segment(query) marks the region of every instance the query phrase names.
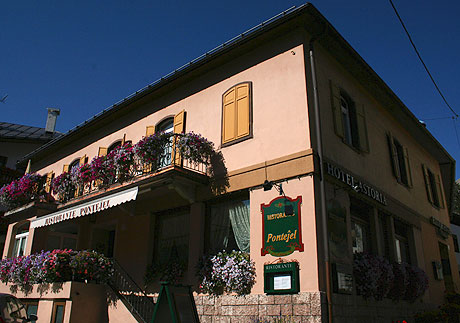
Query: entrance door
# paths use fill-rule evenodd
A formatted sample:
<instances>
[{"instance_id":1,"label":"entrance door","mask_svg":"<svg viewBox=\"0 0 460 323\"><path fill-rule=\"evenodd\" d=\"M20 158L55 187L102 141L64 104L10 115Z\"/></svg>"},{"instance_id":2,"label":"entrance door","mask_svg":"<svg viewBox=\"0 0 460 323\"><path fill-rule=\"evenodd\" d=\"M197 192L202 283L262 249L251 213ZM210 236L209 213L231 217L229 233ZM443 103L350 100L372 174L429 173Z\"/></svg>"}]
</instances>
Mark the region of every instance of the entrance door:
<instances>
[{"instance_id":1,"label":"entrance door","mask_svg":"<svg viewBox=\"0 0 460 323\"><path fill-rule=\"evenodd\" d=\"M103 254L107 257L113 257L114 253L115 233L115 229L109 228L94 228L93 230L91 248L96 251Z\"/></svg>"}]
</instances>

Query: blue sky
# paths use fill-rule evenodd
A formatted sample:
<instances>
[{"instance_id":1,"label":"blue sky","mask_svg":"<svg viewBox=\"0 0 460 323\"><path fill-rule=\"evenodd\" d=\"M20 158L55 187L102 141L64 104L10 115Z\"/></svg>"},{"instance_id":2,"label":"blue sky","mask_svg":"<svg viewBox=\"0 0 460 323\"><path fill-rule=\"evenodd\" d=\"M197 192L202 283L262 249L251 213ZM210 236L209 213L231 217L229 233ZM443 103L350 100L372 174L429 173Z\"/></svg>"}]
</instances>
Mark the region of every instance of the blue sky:
<instances>
[{"instance_id":1,"label":"blue sky","mask_svg":"<svg viewBox=\"0 0 460 323\"><path fill-rule=\"evenodd\" d=\"M0 98L8 94L4 104L0 103L1 121L44 127L47 107L57 107L61 110L56 129L65 132L120 100L211 49L288 8L301 5L303 1L286 0L244 1L116 1L32 1L1 1L0 6ZM427 127L455 159L460 159L460 149L455 128L460 133L459 121L449 119L452 115L436 91L413 50L388 1L322 0L312 2L412 111L420 119L426 121ZM460 48L459 36L460 28L460 2L441 0L436 2L427 0L409 1L393 0L422 56L451 106L460 114L460 65L457 59Z\"/></svg>"}]
</instances>

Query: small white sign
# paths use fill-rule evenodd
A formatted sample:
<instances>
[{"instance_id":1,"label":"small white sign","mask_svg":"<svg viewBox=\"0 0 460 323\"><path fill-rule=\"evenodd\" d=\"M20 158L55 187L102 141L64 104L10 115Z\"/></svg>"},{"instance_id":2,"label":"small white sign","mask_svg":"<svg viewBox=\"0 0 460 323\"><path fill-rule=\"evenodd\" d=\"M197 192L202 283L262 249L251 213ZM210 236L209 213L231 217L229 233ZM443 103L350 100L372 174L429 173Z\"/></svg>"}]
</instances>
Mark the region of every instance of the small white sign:
<instances>
[{"instance_id":1,"label":"small white sign","mask_svg":"<svg viewBox=\"0 0 460 323\"><path fill-rule=\"evenodd\" d=\"M274 279L274 290L286 290L291 289L291 276L289 275L285 276L275 276Z\"/></svg>"}]
</instances>

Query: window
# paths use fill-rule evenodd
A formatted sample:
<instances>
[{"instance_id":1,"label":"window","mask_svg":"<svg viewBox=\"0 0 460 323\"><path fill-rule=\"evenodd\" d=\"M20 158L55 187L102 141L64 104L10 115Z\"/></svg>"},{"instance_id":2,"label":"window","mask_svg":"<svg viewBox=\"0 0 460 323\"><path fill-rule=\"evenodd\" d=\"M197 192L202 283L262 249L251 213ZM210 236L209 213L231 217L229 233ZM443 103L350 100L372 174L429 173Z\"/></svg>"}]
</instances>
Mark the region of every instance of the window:
<instances>
[{"instance_id":1,"label":"window","mask_svg":"<svg viewBox=\"0 0 460 323\"><path fill-rule=\"evenodd\" d=\"M122 141L120 140L118 141L117 141L113 143L108 147L107 154L114 150L122 145Z\"/></svg>"},{"instance_id":2,"label":"window","mask_svg":"<svg viewBox=\"0 0 460 323\"><path fill-rule=\"evenodd\" d=\"M452 235L454 247L454 251L457 253L459 253L460 251L458 241L457 235L453 234Z\"/></svg>"},{"instance_id":3,"label":"window","mask_svg":"<svg viewBox=\"0 0 460 323\"><path fill-rule=\"evenodd\" d=\"M434 206L438 208L444 208L444 203L443 192L441 184L441 180L439 175L435 175L429 168L422 164L422 168L425 180L425 183L428 201Z\"/></svg>"},{"instance_id":4,"label":"window","mask_svg":"<svg viewBox=\"0 0 460 323\"><path fill-rule=\"evenodd\" d=\"M347 93L331 82L331 92L334 126L335 133L341 138L343 142L359 151L369 152L369 145L368 140L364 106L360 105L353 101Z\"/></svg>"},{"instance_id":5,"label":"window","mask_svg":"<svg viewBox=\"0 0 460 323\"><path fill-rule=\"evenodd\" d=\"M399 263L404 262L410 264L411 262L409 242L409 232L410 228L398 220L394 220L395 244L395 260Z\"/></svg>"},{"instance_id":6,"label":"window","mask_svg":"<svg viewBox=\"0 0 460 323\"><path fill-rule=\"evenodd\" d=\"M27 243L27 239L29 234L29 224L27 223L18 228L16 233L15 238L13 249L12 257L19 257L24 256L25 251Z\"/></svg>"},{"instance_id":7,"label":"window","mask_svg":"<svg viewBox=\"0 0 460 323\"><path fill-rule=\"evenodd\" d=\"M239 142L248 138L252 137L252 82L244 82L236 85L225 92L222 99L222 145Z\"/></svg>"},{"instance_id":8,"label":"window","mask_svg":"<svg viewBox=\"0 0 460 323\"><path fill-rule=\"evenodd\" d=\"M388 132L387 137L390 153L390 157L393 173L399 183L403 184L409 187L412 187L412 179L410 167L409 157L407 148L402 146L400 142L389 133Z\"/></svg>"},{"instance_id":9,"label":"window","mask_svg":"<svg viewBox=\"0 0 460 323\"><path fill-rule=\"evenodd\" d=\"M51 323L62 323L64 322L65 302L63 301L59 302L54 302L53 305L53 309Z\"/></svg>"},{"instance_id":10,"label":"window","mask_svg":"<svg viewBox=\"0 0 460 323\"><path fill-rule=\"evenodd\" d=\"M170 210L156 216L156 224L154 256L154 263L162 266L169 262L176 261L183 263L187 263L188 259L190 226L190 217L188 211L176 210Z\"/></svg>"},{"instance_id":11,"label":"window","mask_svg":"<svg viewBox=\"0 0 460 323\"><path fill-rule=\"evenodd\" d=\"M370 230L369 215L371 208L367 205L355 199L351 199L350 209L351 219L351 226L352 248L353 253L366 252L370 252L371 250Z\"/></svg>"},{"instance_id":12,"label":"window","mask_svg":"<svg viewBox=\"0 0 460 323\"><path fill-rule=\"evenodd\" d=\"M249 200L244 198L230 200L220 201L209 205L206 217L206 243L205 247L207 252L217 252L223 250L229 251L238 250L250 252L250 217Z\"/></svg>"},{"instance_id":13,"label":"window","mask_svg":"<svg viewBox=\"0 0 460 323\"><path fill-rule=\"evenodd\" d=\"M34 301L26 300L28 301L23 301L23 303L26 309L27 315L27 317L30 317L31 314L36 315L37 315L38 309L38 301ZM35 323L36 321L37 320L32 320L29 322Z\"/></svg>"},{"instance_id":14,"label":"window","mask_svg":"<svg viewBox=\"0 0 460 323\"><path fill-rule=\"evenodd\" d=\"M168 134L172 134L174 130L174 118L171 117L164 120L158 124L156 125L155 130L156 133L162 132ZM171 165L172 151L172 145L173 137L171 137L170 140L170 144L169 144L165 147L164 152L159 161L159 163L158 167L161 168L166 167Z\"/></svg>"}]
</instances>

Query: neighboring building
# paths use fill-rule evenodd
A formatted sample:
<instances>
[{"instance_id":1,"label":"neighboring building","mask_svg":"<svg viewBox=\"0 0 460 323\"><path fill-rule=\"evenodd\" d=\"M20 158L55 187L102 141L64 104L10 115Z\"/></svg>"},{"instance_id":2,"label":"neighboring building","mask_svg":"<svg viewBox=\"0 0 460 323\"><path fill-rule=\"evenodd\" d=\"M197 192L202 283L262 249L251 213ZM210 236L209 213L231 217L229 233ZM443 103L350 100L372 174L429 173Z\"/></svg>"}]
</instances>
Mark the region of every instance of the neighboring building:
<instances>
[{"instance_id":1,"label":"neighboring building","mask_svg":"<svg viewBox=\"0 0 460 323\"><path fill-rule=\"evenodd\" d=\"M225 248L249 250L256 267L257 279L249 297L226 296L218 298L198 294L195 298L201 321L248 321L255 316L292 315L296 321L320 322L330 317L335 322L353 322L409 320L415 311L440 305L446 291L457 291L460 281L451 238L448 231L455 161L391 90L314 7L308 3L257 27L136 93L25 157L22 164L31 159L32 170L50 178L104 154L124 141L135 143L154 132L198 132L215 144L223 158L212 161L212 171L178 156L173 142L163 160L137 168L134 179L98 190L94 182L52 211L38 203L6 213L11 222L3 255L10 258L18 243L26 243L25 254L57 248L94 249L114 258L121 268L141 287L147 265L177 256L188 265L182 282L198 288L194 270L202 254ZM363 300L351 279L353 254L362 251L381 255L392 261L409 263L424 270L429 277L429 288L421 300L414 303ZM64 322L77 322L82 312L88 321L133 322L141 320L129 300L127 288L120 289L116 306L105 304L105 293L88 291L95 286L70 283L59 293L18 295L37 303L39 318L45 320L61 315ZM267 284L275 292L294 286L289 274L271 277L268 268L264 279L264 265L277 263L279 259L299 262L299 293L270 296L264 293ZM433 269L439 262L446 273L442 279ZM291 217L297 219L285 227L274 224ZM158 284L148 286L147 293L158 292ZM296 241L286 247L277 242L291 239Z\"/></svg>"},{"instance_id":2,"label":"neighboring building","mask_svg":"<svg viewBox=\"0 0 460 323\"><path fill-rule=\"evenodd\" d=\"M17 169L17 162L29 153L35 150L44 144L61 135L61 133L55 131L56 119L59 114L59 109L48 108L48 114L46 128L35 127L9 123L5 122L0 122L0 187L16 178L24 173L25 169Z\"/></svg>"},{"instance_id":3,"label":"neighboring building","mask_svg":"<svg viewBox=\"0 0 460 323\"><path fill-rule=\"evenodd\" d=\"M27 154L33 151L53 139L61 135L61 133L55 131L56 118L60 110L48 108L47 128L34 127L4 122L0 122L0 188L23 175L27 164L24 165L22 169L17 167L17 162L23 158ZM6 218L0 217L0 248L3 250L7 230L8 222ZM4 214L5 209L0 205L0 216Z\"/></svg>"}]
</instances>

